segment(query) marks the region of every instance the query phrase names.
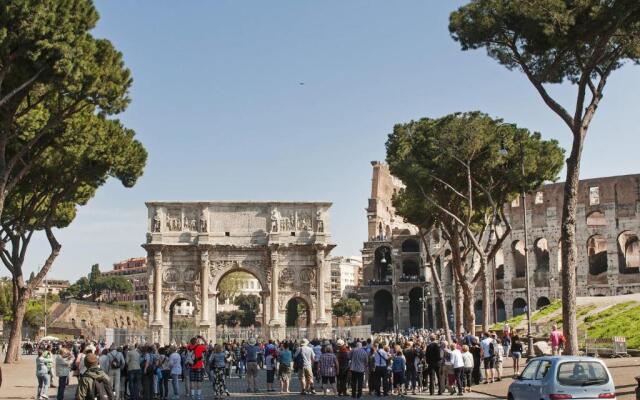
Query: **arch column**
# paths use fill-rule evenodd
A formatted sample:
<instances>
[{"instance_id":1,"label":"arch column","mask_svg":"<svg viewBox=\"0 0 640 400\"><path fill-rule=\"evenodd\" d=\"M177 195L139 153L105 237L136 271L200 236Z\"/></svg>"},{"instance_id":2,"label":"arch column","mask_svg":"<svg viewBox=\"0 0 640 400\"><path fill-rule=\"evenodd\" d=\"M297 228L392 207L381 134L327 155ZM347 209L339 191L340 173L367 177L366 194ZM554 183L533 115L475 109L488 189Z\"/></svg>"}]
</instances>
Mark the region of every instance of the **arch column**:
<instances>
[{"instance_id":1,"label":"arch column","mask_svg":"<svg viewBox=\"0 0 640 400\"><path fill-rule=\"evenodd\" d=\"M212 306L211 311L209 315L211 316L210 322L209 333L210 331L210 336L214 342L217 340L217 324L216 320L217 312L217 301L218 291L212 293L208 293L208 301L212 301Z\"/></svg>"},{"instance_id":2,"label":"arch column","mask_svg":"<svg viewBox=\"0 0 640 400\"><path fill-rule=\"evenodd\" d=\"M326 308L325 297L325 288L324 284L325 280L325 265L326 267L325 258L325 248L326 247L322 246L317 248L316 257L317 271L316 275L317 281L317 296L316 325L324 326L328 324L325 313L326 313L325 306Z\"/></svg>"},{"instance_id":3,"label":"arch column","mask_svg":"<svg viewBox=\"0 0 640 400\"><path fill-rule=\"evenodd\" d=\"M271 289L270 298L271 318L268 324L271 328L276 328L283 325L279 313L279 295L278 291L279 271L278 265L279 259L278 254L278 250L277 246L271 246L270 249L271 273Z\"/></svg>"},{"instance_id":4,"label":"arch column","mask_svg":"<svg viewBox=\"0 0 640 400\"><path fill-rule=\"evenodd\" d=\"M200 323L199 323L201 331L206 331L211 325L209 318L209 254L207 249L201 249L200 254L200 279L201 291L200 295L201 305L200 309L201 317Z\"/></svg>"},{"instance_id":5,"label":"arch column","mask_svg":"<svg viewBox=\"0 0 640 400\"><path fill-rule=\"evenodd\" d=\"M154 271L153 269L154 279L154 317L151 325L156 326L162 326L162 253L161 249L155 249L153 257L153 263Z\"/></svg>"}]
</instances>

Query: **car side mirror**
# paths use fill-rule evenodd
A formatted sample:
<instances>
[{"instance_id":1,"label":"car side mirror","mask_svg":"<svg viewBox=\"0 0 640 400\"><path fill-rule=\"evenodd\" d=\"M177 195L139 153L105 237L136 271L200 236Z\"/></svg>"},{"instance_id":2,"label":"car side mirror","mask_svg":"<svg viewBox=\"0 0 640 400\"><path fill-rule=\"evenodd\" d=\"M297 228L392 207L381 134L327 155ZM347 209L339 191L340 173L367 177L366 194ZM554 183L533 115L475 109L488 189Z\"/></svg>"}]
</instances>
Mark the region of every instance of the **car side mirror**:
<instances>
[{"instance_id":1,"label":"car side mirror","mask_svg":"<svg viewBox=\"0 0 640 400\"><path fill-rule=\"evenodd\" d=\"M521 380L523 379L521 374L519 374L515 376L516 381L517 380Z\"/></svg>"}]
</instances>

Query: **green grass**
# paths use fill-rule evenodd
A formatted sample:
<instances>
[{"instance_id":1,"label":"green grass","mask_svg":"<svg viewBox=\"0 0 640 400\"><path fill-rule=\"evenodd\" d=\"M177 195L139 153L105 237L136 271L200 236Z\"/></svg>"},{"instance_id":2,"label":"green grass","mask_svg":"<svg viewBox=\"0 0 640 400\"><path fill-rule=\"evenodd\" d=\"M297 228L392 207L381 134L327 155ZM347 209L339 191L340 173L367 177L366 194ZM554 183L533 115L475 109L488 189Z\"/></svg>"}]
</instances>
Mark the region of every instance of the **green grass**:
<instances>
[{"instance_id":1,"label":"green grass","mask_svg":"<svg viewBox=\"0 0 640 400\"><path fill-rule=\"evenodd\" d=\"M627 308L637 303L633 301L629 301L627 302L619 303L604 310L598 313L589 316L584 319L584 322L588 324L597 321L608 318L609 317L618 314Z\"/></svg>"},{"instance_id":2,"label":"green grass","mask_svg":"<svg viewBox=\"0 0 640 400\"><path fill-rule=\"evenodd\" d=\"M633 301L629 301L611 306L595 314L587 316L579 328L582 331L586 331L589 338L596 339L609 339L615 336L622 336L626 337L627 343L627 347L636 349L640 348L640 335L637 334L640 329L640 303ZM592 309L597 308L593 304Z\"/></svg>"},{"instance_id":3,"label":"green grass","mask_svg":"<svg viewBox=\"0 0 640 400\"><path fill-rule=\"evenodd\" d=\"M532 322L535 322L554 313L558 310L561 309L562 304L560 300L557 300L535 312L532 316Z\"/></svg>"},{"instance_id":4,"label":"green grass","mask_svg":"<svg viewBox=\"0 0 640 400\"><path fill-rule=\"evenodd\" d=\"M591 312L597 308L597 306L593 304L590 304L590 305L578 307L578 309L576 315L576 319L580 319Z\"/></svg>"},{"instance_id":5,"label":"green grass","mask_svg":"<svg viewBox=\"0 0 640 400\"><path fill-rule=\"evenodd\" d=\"M490 330L494 331L502 329L505 323L507 323L512 327L516 327L526 318L526 314L522 314L502 322L497 323L490 327Z\"/></svg>"}]
</instances>

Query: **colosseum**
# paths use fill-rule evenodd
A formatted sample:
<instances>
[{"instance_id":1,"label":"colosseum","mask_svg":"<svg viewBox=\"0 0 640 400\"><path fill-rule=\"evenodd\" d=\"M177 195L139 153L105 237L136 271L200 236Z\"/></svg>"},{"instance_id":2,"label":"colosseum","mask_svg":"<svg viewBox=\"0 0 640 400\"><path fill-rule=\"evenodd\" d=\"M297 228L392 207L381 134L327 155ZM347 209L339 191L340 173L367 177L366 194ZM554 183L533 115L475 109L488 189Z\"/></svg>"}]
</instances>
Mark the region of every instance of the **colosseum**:
<instances>
[{"instance_id":1,"label":"colosseum","mask_svg":"<svg viewBox=\"0 0 640 400\"><path fill-rule=\"evenodd\" d=\"M430 282L430 275L424 264L424 251L415 226L405 223L401 217L396 215L391 200L394 192L402 187L402 183L390 174L387 165L374 160L371 197L367 208L368 238L363 247L363 282L360 292L363 302L363 321L372 325L374 331L401 329L412 327L438 327L442 318L440 307L435 307L435 292ZM640 292L640 174L589 179L580 181L577 219L578 257L578 296L607 296ZM531 300L536 310L561 296L560 222L564 183L547 184L527 197L527 229ZM495 296L491 292L493 318L501 321L526 312L525 275L525 261L522 199L518 198L504 207L512 225L512 231L488 272L490 287L495 288ZM446 315L452 327L454 320L452 308L456 285L446 251L435 261L446 292L447 311ZM476 321L482 320L482 299L478 289L475 303ZM443 246L438 240L432 246Z\"/></svg>"}]
</instances>

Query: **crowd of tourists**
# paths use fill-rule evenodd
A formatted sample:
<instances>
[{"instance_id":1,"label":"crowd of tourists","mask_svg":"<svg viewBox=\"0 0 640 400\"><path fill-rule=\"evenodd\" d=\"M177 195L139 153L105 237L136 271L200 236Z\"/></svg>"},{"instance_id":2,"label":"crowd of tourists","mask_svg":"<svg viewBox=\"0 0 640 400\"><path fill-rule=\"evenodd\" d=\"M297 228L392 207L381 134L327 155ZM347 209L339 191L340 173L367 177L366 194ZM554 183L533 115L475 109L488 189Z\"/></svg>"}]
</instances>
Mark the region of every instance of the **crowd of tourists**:
<instances>
[{"instance_id":1,"label":"crowd of tourists","mask_svg":"<svg viewBox=\"0 0 640 400\"><path fill-rule=\"evenodd\" d=\"M37 400L45 399L54 374L59 378L57 400L63 400L70 377L78 377L75 398L79 400L99 398L117 400L172 400L182 397L201 400L204 382L212 386L215 399L230 395L227 385L229 378L244 378L247 392L256 393L260 391L290 393L292 376L298 376L301 394L330 394L358 398L367 393L378 396L414 394L427 391L430 395L447 393L462 396L474 385L491 383L503 379L503 364L508 357L512 358L515 375L519 373L524 347L522 341L507 328L500 334L486 332L479 337L468 334L448 335L441 331L417 330L398 335L384 334L358 339L258 341L254 338L215 344L202 337L194 337L187 343L180 345L143 344L128 346L107 345L101 342L74 342L70 347L64 346L53 356L50 345L39 349L35 364L38 386ZM261 374L265 374L266 386L261 385Z\"/></svg>"}]
</instances>

